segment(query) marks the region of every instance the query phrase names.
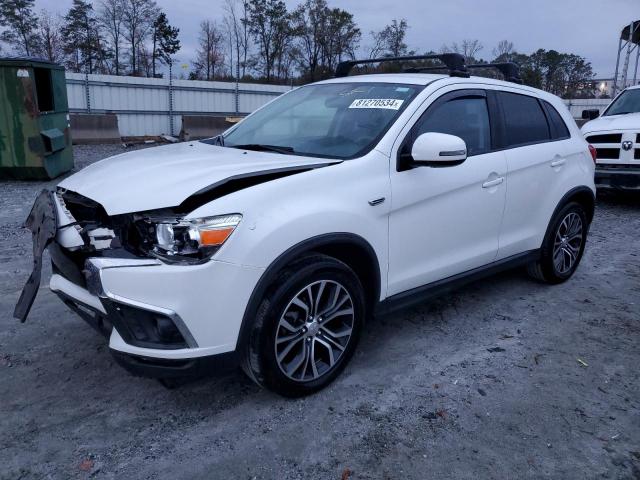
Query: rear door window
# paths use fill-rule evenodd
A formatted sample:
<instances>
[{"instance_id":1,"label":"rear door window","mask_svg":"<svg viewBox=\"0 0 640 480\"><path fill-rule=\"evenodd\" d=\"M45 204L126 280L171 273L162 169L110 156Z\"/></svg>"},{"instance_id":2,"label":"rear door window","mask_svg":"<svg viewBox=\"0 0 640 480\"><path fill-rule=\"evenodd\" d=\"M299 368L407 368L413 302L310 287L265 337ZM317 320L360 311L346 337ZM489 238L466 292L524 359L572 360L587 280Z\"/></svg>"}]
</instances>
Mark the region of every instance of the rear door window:
<instances>
[{"instance_id":1,"label":"rear door window","mask_svg":"<svg viewBox=\"0 0 640 480\"><path fill-rule=\"evenodd\" d=\"M506 147L509 148L548 141L551 139L550 131L545 114L538 100L534 97L524 95L505 92L499 92L499 96L504 114L505 127L506 133Z\"/></svg>"},{"instance_id":2,"label":"rear door window","mask_svg":"<svg viewBox=\"0 0 640 480\"><path fill-rule=\"evenodd\" d=\"M568 129L564 121L561 116L555 108L549 102L543 101L545 107L547 112L551 129L552 140L557 140L570 138L570 134Z\"/></svg>"}]
</instances>

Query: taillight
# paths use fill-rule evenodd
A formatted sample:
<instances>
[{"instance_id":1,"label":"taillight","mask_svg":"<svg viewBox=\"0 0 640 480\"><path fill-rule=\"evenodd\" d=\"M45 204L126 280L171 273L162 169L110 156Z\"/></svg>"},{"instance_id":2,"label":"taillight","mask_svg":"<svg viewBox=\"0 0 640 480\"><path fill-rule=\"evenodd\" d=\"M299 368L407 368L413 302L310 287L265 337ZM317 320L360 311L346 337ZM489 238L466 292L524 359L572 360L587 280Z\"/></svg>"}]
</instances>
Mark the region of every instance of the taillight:
<instances>
[{"instance_id":1,"label":"taillight","mask_svg":"<svg viewBox=\"0 0 640 480\"><path fill-rule=\"evenodd\" d=\"M597 151L596 149L593 145L589 144L588 146L590 154L591 154L594 165L596 162L597 155Z\"/></svg>"}]
</instances>

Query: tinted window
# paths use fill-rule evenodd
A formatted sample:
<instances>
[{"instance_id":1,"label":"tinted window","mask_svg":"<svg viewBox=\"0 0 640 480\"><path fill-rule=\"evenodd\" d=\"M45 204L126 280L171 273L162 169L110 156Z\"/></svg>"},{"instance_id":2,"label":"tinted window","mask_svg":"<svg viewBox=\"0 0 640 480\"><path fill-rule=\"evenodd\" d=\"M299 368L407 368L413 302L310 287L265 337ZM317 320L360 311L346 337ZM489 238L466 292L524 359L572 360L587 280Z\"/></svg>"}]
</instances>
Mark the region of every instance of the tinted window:
<instances>
[{"instance_id":1,"label":"tinted window","mask_svg":"<svg viewBox=\"0 0 640 480\"><path fill-rule=\"evenodd\" d=\"M476 155L490 150L490 127L488 110L485 98L481 97L459 97L430 108L417 127L416 137L423 133L432 132L450 134L460 137L466 142L468 155Z\"/></svg>"},{"instance_id":2,"label":"tinted window","mask_svg":"<svg viewBox=\"0 0 640 480\"><path fill-rule=\"evenodd\" d=\"M526 144L546 141L550 139L549 129L545 115L537 99L536 98L524 95L501 92L499 92L504 113L507 146L511 147Z\"/></svg>"},{"instance_id":3,"label":"tinted window","mask_svg":"<svg viewBox=\"0 0 640 480\"><path fill-rule=\"evenodd\" d=\"M560 115L554 107L548 102L544 102L549 118L550 123L552 128L552 139L562 139L569 138L570 134L568 129L564 121Z\"/></svg>"}]
</instances>

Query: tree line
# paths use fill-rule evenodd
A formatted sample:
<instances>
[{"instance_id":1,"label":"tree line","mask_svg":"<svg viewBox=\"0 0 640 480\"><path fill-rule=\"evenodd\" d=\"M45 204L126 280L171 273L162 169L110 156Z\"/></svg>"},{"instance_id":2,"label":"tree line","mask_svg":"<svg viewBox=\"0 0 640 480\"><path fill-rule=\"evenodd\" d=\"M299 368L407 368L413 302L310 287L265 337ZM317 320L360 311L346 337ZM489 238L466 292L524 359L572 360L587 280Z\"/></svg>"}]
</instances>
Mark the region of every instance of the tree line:
<instances>
[{"instance_id":1,"label":"tree line","mask_svg":"<svg viewBox=\"0 0 640 480\"><path fill-rule=\"evenodd\" d=\"M524 83L567 98L590 97L595 93L591 63L579 55L541 49L529 54L517 52L512 42L504 40L487 53L479 40L467 39L426 52L410 48L405 41L410 26L406 19L395 19L379 30L369 32L365 39L352 14L346 10L329 6L326 0L306 0L290 10L282 0L226 0L218 19L205 19L200 22L195 55L189 72L178 74L193 79L250 81L299 84L331 77L339 62L357 57L379 57L451 52L462 53L468 64L513 61L519 64ZM79 72L157 77L165 74L167 65L174 64L181 47L179 29L170 24L166 14L153 0L100 0L94 3L83 0L73 0L72 6L63 16L43 10L35 12L35 0L0 0L0 53L41 57L66 66L69 70ZM395 71L399 65L382 64L361 69L369 71ZM418 62L413 66L436 66L438 62ZM482 74L498 76L495 72L488 70Z\"/></svg>"}]
</instances>

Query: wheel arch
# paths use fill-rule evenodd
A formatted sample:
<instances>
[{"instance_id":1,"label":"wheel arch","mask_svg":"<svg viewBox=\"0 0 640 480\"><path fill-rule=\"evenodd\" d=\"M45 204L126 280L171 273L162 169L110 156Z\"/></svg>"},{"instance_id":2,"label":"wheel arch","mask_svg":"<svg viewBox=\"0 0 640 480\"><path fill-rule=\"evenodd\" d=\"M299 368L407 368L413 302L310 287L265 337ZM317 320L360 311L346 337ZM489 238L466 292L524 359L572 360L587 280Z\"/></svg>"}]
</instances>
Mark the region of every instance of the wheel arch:
<instances>
[{"instance_id":1,"label":"wheel arch","mask_svg":"<svg viewBox=\"0 0 640 480\"><path fill-rule=\"evenodd\" d=\"M548 220L547 229L543 238L543 245L550 232L551 222L556 215L564 206L573 201L581 204L585 209L587 215L587 219L590 224L594 216L595 208L595 195L592 189L586 186L579 186L570 190L560 199Z\"/></svg>"},{"instance_id":2,"label":"wheel arch","mask_svg":"<svg viewBox=\"0 0 640 480\"><path fill-rule=\"evenodd\" d=\"M236 350L240 351L246 344L254 317L267 290L282 269L297 259L309 253L318 253L328 255L341 261L350 267L356 274L363 285L368 311L372 312L374 307L379 301L382 287L381 282L380 262L374 249L369 242L359 235L348 233L331 233L317 236L303 241L291 247L279 255L265 270L255 286L245 309L239 333Z\"/></svg>"},{"instance_id":3,"label":"wheel arch","mask_svg":"<svg viewBox=\"0 0 640 480\"><path fill-rule=\"evenodd\" d=\"M595 196L592 190L586 186L580 186L572 189L564 195L556 207L551 217L552 219L555 215L563 206L572 201L579 203L584 206L587 214L587 218L589 223L593 220L595 209Z\"/></svg>"}]
</instances>

